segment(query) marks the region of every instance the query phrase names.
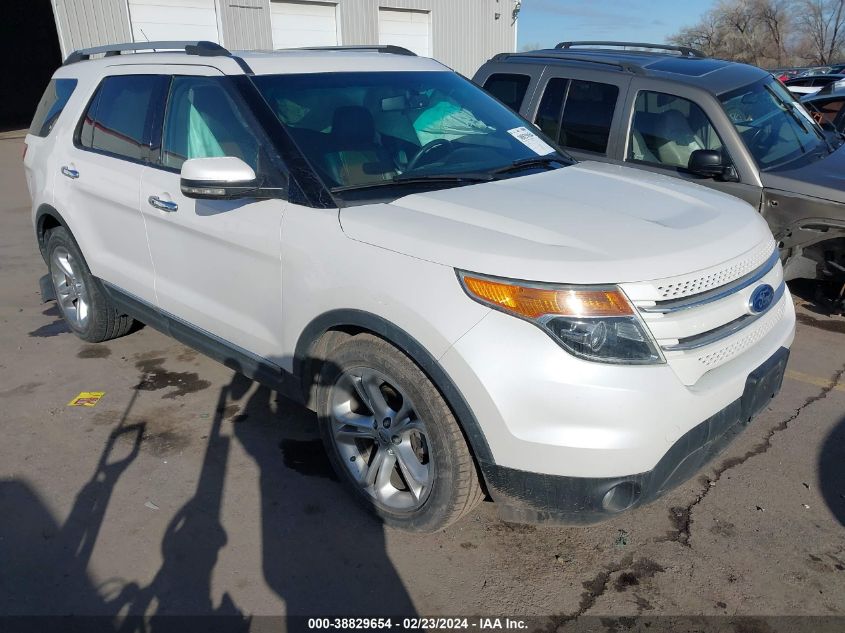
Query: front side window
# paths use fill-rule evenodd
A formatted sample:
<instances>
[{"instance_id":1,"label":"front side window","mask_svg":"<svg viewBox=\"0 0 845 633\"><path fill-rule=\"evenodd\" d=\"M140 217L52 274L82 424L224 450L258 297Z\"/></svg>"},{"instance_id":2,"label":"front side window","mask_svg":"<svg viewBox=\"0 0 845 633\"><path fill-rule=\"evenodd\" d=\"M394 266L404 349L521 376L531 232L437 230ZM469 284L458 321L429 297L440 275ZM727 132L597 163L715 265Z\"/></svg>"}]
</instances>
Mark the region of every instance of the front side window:
<instances>
[{"instance_id":1,"label":"front side window","mask_svg":"<svg viewBox=\"0 0 845 633\"><path fill-rule=\"evenodd\" d=\"M412 179L441 183L459 176L492 179L501 169L521 160L548 157L555 163L567 162L522 119L474 84L451 72L429 71L396 71L378 73L360 72L270 75L256 76L251 80L305 157L328 187L337 191L387 185L394 187Z\"/></svg>"},{"instance_id":2,"label":"front side window","mask_svg":"<svg viewBox=\"0 0 845 633\"><path fill-rule=\"evenodd\" d=\"M529 75L517 74L510 74L498 73L490 76L484 83L484 89L504 103L513 110L518 112L522 105L530 80Z\"/></svg>"},{"instance_id":3,"label":"front side window","mask_svg":"<svg viewBox=\"0 0 845 633\"><path fill-rule=\"evenodd\" d=\"M78 83L76 79L51 79L38 105L28 133L45 138L50 133Z\"/></svg>"},{"instance_id":4,"label":"front side window","mask_svg":"<svg viewBox=\"0 0 845 633\"><path fill-rule=\"evenodd\" d=\"M548 83L539 107L535 122L547 134L556 139L559 145L567 148L604 154L606 152L613 118L619 93L618 87L610 84L574 79L553 78Z\"/></svg>"},{"instance_id":5,"label":"front side window","mask_svg":"<svg viewBox=\"0 0 845 633\"><path fill-rule=\"evenodd\" d=\"M815 152L826 145L823 132L807 111L782 84L773 79L764 79L756 83L721 95L719 99L726 113L761 169L773 167Z\"/></svg>"},{"instance_id":6,"label":"front side window","mask_svg":"<svg viewBox=\"0 0 845 633\"><path fill-rule=\"evenodd\" d=\"M86 113L79 131L78 144L85 148L136 161L145 161L149 159L150 133L153 106L157 97L166 83L167 78L154 75L126 75L105 78L93 98Z\"/></svg>"},{"instance_id":7,"label":"front side window","mask_svg":"<svg viewBox=\"0 0 845 633\"><path fill-rule=\"evenodd\" d=\"M722 141L704 111L696 104L689 100L673 95L649 91L641 91L636 98L628 146L628 160L639 161L675 168L687 169L691 154L697 150L711 150L722 151Z\"/></svg>"},{"instance_id":8,"label":"front side window","mask_svg":"<svg viewBox=\"0 0 845 633\"><path fill-rule=\"evenodd\" d=\"M179 76L173 78L163 129L162 148L162 166L178 170L186 160L194 158L220 157L227 156L240 158L258 172L260 144L244 117L243 110L235 96L226 86L223 78Z\"/></svg>"}]
</instances>

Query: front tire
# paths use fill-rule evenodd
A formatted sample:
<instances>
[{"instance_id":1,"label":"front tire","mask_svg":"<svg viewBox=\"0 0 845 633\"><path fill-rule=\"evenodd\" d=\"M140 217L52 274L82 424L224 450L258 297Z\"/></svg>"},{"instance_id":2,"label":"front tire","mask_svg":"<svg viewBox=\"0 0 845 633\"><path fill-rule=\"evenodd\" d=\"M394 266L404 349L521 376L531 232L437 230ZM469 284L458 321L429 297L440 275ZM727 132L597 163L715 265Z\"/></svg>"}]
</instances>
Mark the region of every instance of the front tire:
<instances>
[{"instance_id":1,"label":"front tire","mask_svg":"<svg viewBox=\"0 0 845 633\"><path fill-rule=\"evenodd\" d=\"M363 334L351 338L336 348L323 363L317 393L317 409L323 441L337 475L351 487L356 498L390 526L413 532L434 532L456 521L475 507L483 498L474 462L456 419L437 389L411 359L387 342L374 336Z\"/></svg>"},{"instance_id":2,"label":"front tire","mask_svg":"<svg viewBox=\"0 0 845 633\"><path fill-rule=\"evenodd\" d=\"M46 248L47 260L58 307L62 316L69 327L79 338L88 342L98 343L125 335L131 329L133 322L132 318L120 312L108 296L99 281L92 276L81 252L75 241L64 227L57 227L48 233Z\"/></svg>"}]
</instances>

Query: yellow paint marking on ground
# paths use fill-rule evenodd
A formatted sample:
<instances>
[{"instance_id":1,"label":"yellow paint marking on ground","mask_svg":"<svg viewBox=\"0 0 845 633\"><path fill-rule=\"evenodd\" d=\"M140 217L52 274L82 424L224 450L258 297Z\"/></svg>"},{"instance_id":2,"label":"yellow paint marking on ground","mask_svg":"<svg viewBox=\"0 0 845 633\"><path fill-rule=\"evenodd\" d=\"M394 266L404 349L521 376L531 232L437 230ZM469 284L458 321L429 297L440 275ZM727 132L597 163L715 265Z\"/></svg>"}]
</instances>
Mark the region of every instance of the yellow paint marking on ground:
<instances>
[{"instance_id":1,"label":"yellow paint marking on ground","mask_svg":"<svg viewBox=\"0 0 845 633\"><path fill-rule=\"evenodd\" d=\"M70 401L67 406L75 406L94 407L105 394L105 392L80 392L77 396Z\"/></svg>"},{"instance_id":2,"label":"yellow paint marking on ground","mask_svg":"<svg viewBox=\"0 0 845 633\"><path fill-rule=\"evenodd\" d=\"M830 379L826 379L821 377L815 376L792 370L787 370L785 376L789 379L824 388L830 387L831 383ZM832 389L835 391L845 392L845 384L838 384Z\"/></svg>"}]
</instances>

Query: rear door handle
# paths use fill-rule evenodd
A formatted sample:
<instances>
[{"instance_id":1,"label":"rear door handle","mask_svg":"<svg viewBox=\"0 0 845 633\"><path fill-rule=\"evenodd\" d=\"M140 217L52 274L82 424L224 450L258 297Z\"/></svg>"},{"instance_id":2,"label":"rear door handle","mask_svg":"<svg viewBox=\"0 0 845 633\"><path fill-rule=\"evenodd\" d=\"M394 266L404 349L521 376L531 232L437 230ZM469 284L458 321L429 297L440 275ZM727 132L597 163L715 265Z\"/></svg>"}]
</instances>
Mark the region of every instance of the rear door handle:
<instances>
[{"instance_id":1,"label":"rear door handle","mask_svg":"<svg viewBox=\"0 0 845 633\"><path fill-rule=\"evenodd\" d=\"M79 178L79 172L75 169L70 168L64 165L61 169L61 173L68 178L75 179Z\"/></svg>"},{"instance_id":2,"label":"rear door handle","mask_svg":"<svg viewBox=\"0 0 845 633\"><path fill-rule=\"evenodd\" d=\"M168 212L174 212L178 210L178 204L175 202L160 199L158 196L150 196L148 199L148 203L152 206L158 209Z\"/></svg>"}]
</instances>

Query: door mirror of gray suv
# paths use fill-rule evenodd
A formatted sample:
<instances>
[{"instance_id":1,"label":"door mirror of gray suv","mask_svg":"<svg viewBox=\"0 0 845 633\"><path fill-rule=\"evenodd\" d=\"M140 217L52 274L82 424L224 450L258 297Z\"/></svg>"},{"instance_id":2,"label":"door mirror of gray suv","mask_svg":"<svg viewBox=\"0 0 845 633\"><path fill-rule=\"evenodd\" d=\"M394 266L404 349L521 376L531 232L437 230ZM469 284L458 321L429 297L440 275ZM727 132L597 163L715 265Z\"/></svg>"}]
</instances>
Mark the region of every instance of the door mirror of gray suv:
<instances>
[{"instance_id":1,"label":"door mirror of gray suv","mask_svg":"<svg viewBox=\"0 0 845 633\"><path fill-rule=\"evenodd\" d=\"M181 191L186 197L198 199L233 199L245 197L255 197L258 192L258 181L254 170L240 158L234 157L212 157L210 158L196 158L185 161L181 169Z\"/></svg>"},{"instance_id":2,"label":"door mirror of gray suv","mask_svg":"<svg viewBox=\"0 0 845 633\"><path fill-rule=\"evenodd\" d=\"M727 180L736 180L733 167L724 163L722 152L717 150L700 149L692 151L688 163L688 170L692 173L700 176L716 178Z\"/></svg>"}]
</instances>

